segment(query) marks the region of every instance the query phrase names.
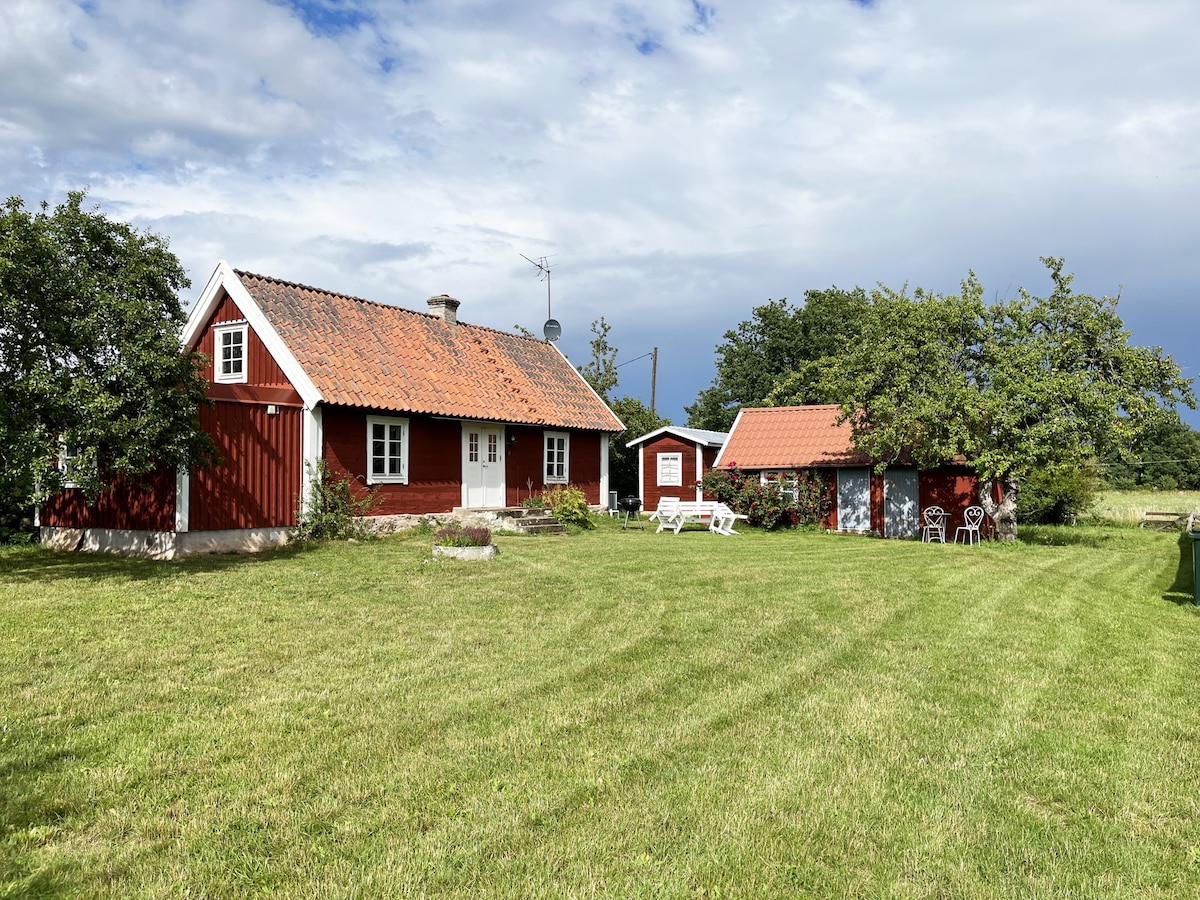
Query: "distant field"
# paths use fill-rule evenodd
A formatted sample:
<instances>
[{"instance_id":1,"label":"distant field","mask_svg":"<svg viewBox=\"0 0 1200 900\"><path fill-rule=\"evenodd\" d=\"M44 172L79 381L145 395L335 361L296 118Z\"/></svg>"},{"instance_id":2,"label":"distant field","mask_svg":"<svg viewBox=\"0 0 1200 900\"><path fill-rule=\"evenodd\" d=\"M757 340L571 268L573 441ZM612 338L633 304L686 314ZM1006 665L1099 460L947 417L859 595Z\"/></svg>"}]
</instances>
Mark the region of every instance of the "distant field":
<instances>
[{"instance_id":1,"label":"distant field","mask_svg":"<svg viewBox=\"0 0 1200 900\"><path fill-rule=\"evenodd\" d=\"M488 564L431 561L428 537L410 535L309 550L155 563L0 548L0 897L197 898L603 897L1180 898L1200 896L1200 706L1196 701L1200 613L1191 603L1190 549L1177 536L1124 528L1023 528L1023 543L968 548L809 533L741 534L623 532L607 519L597 531L558 538L500 537L501 555Z\"/></svg>"},{"instance_id":2,"label":"distant field","mask_svg":"<svg viewBox=\"0 0 1200 900\"><path fill-rule=\"evenodd\" d=\"M1101 493L1088 516L1098 521L1119 524L1137 524L1142 520L1143 512L1156 511L1190 513L1194 512L1200 514L1200 491L1106 491Z\"/></svg>"}]
</instances>

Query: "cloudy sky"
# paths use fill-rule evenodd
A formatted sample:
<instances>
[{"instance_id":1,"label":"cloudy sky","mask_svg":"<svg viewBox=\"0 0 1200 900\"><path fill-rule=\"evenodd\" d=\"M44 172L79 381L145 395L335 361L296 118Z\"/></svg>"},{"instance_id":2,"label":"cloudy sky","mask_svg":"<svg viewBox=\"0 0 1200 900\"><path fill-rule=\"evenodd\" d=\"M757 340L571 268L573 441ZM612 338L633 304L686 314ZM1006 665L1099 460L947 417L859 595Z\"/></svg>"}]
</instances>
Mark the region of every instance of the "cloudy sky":
<instances>
[{"instance_id":1,"label":"cloudy sky","mask_svg":"<svg viewBox=\"0 0 1200 900\"><path fill-rule=\"evenodd\" d=\"M561 346L577 365L587 361L591 321L604 315L623 363L659 347L657 409L683 425L684 409L713 378L714 346L756 305L813 288L911 284L952 293L971 268L995 297L1050 291L1039 256L1064 256L1081 292L1115 295L1137 343L1163 346L1192 378L1200 375L1200 7L1194 0L616 0L3 0L0 17L0 190L35 204L83 187L105 213L167 236L193 281L189 307L219 258L235 267L417 309L434 293L461 299L460 319L507 330L519 324L539 333L546 315L546 285L522 255L550 261L553 314L564 325ZM624 365L619 392L650 399L650 362Z\"/></svg>"}]
</instances>

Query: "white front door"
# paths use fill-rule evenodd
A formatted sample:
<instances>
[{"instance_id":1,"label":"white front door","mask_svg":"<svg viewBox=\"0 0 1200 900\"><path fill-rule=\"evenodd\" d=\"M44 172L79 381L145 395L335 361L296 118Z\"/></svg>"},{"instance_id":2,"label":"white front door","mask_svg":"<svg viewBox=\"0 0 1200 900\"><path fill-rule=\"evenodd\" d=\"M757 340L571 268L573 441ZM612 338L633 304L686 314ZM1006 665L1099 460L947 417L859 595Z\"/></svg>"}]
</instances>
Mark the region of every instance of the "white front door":
<instances>
[{"instance_id":1,"label":"white front door","mask_svg":"<svg viewBox=\"0 0 1200 900\"><path fill-rule=\"evenodd\" d=\"M919 529L918 506L918 479L916 470L909 468L889 469L884 472L884 537L916 538Z\"/></svg>"},{"instance_id":2,"label":"white front door","mask_svg":"<svg viewBox=\"0 0 1200 900\"><path fill-rule=\"evenodd\" d=\"M504 507L505 503L506 485L504 455L504 427L469 423L463 423L463 506L470 508Z\"/></svg>"},{"instance_id":3,"label":"white front door","mask_svg":"<svg viewBox=\"0 0 1200 900\"><path fill-rule=\"evenodd\" d=\"M870 473L868 469L837 469L837 508L838 530L864 532L870 530Z\"/></svg>"}]
</instances>

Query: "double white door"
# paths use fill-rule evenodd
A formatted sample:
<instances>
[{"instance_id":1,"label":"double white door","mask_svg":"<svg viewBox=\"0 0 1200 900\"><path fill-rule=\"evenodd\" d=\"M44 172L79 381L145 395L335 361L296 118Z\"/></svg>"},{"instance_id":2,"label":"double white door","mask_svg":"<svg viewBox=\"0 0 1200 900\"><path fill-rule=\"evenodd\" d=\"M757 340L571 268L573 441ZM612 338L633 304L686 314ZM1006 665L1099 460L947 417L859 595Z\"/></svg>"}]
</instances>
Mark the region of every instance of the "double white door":
<instances>
[{"instance_id":1,"label":"double white door","mask_svg":"<svg viewBox=\"0 0 1200 900\"><path fill-rule=\"evenodd\" d=\"M497 426L463 423L463 505L469 508L505 507L506 486L504 454L504 428Z\"/></svg>"}]
</instances>

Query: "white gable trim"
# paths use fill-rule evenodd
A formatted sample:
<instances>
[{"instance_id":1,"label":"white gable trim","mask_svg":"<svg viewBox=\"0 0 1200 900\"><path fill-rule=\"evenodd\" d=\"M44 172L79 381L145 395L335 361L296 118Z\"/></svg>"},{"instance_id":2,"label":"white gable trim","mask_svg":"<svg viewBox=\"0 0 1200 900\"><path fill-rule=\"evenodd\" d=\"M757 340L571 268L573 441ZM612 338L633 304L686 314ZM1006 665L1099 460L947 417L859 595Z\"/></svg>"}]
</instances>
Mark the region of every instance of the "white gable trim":
<instances>
[{"instance_id":1,"label":"white gable trim","mask_svg":"<svg viewBox=\"0 0 1200 900\"><path fill-rule=\"evenodd\" d=\"M611 429L605 429L614 433L618 433L625 430L625 425L616 415L608 405L575 368L554 342L548 342L553 349L558 353L565 363L576 376L607 409L618 427Z\"/></svg>"},{"instance_id":2,"label":"white gable trim","mask_svg":"<svg viewBox=\"0 0 1200 900\"><path fill-rule=\"evenodd\" d=\"M219 304L222 287L227 293L301 397L306 407L313 410L324 399L291 352L254 301L232 268L226 261L220 260L190 314L182 335L183 346L190 348Z\"/></svg>"}]
</instances>

